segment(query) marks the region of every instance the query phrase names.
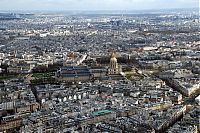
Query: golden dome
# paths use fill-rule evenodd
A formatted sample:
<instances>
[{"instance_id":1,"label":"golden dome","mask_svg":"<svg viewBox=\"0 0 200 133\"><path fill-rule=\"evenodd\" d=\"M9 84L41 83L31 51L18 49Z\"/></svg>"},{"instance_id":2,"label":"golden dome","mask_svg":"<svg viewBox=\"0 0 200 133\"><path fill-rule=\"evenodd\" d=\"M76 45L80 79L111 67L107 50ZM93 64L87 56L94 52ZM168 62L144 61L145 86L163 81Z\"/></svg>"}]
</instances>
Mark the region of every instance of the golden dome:
<instances>
[{"instance_id":1,"label":"golden dome","mask_svg":"<svg viewBox=\"0 0 200 133\"><path fill-rule=\"evenodd\" d=\"M117 62L116 56L115 52L112 52L110 61L112 62L114 62L112 61Z\"/></svg>"},{"instance_id":2,"label":"golden dome","mask_svg":"<svg viewBox=\"0 0 200 133\"><path fill-rule=\"evenodd\" d=\"M114 62L112 61L117 62L117 59L114 57L115 58L111 58L110 61L112 62Z\"/></svg>"},{"instance_id":3,"label":"golden dome","mask_svg":"<svg viewBox=\"0 0 200 133\"><path fill-rule=\"evenodd\" d=\"M111 57L112 58L116 58L116 56L115 52L112 52Z\"/></svg>"}]
</instances>

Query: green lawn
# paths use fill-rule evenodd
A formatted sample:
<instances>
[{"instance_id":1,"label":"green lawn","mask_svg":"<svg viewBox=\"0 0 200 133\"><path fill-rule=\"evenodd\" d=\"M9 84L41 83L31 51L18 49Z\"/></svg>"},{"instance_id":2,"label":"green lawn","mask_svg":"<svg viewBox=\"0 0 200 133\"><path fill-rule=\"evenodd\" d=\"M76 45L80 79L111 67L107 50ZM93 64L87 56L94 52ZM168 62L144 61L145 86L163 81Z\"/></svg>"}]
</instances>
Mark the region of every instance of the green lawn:
<instances>
[{"instance_id":1,"label":"green lawn","mask_svg":"<svg viewBox=\"0 0 200 133\"><path fill-rule=\"evenodd\" d=\"M54 75L53 73L34 73L33 72L32 77L37 78L39 78L50 77Z\"/></svg>"},{"instance_id":2,"label":"green lawn","mask_svg":"<svg viewBox=\"0 0 200 133\"><path fill-rule=\"evenodd\" d=\"M143 79L145 77L143 75L136 73L130 72L132 73L125 73L127 79L131 80L136 78L140 78Z\"/></svg>"},{"instance_id":3,"label":"green lawn","mask_svg":"<svg viewBox=\"0 0 200 133\"><path fill-rule=\"evenodd\" d=\"M38 84L36 85L41 84L48 84L55 83L56 82L54 78L50 77L43 77L41 78L37 78L30 81L32 85L35 85Z\"/></svg>"},{"instance_id":4,"label":"green lawn","mask_svg":"<svg viewBox=\"0 0 200 133\"><path fill-rule=\"evenodd\" d=\"M17 75L0 75L0 80L8 80L13 78L17 78Z\"/></svg>"}]
</instances>

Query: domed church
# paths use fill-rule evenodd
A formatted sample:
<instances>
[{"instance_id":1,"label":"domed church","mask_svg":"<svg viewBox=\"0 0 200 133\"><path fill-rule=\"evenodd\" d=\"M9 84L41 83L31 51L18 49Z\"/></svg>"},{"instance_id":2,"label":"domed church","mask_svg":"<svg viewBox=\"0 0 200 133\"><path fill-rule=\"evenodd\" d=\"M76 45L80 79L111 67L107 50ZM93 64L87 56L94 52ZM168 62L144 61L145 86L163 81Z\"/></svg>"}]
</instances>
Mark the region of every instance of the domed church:
<instances>
[{"instance_id":1,"label":"domed church","mask_svg":"<svg viewBox=\"0 0 200 133\"><path fill-rule=\"evenodd\" d=\"M110 65L108 70L108 74L120 74L121 70L121 67L119 66L117 62L116 53L114 52L112 52L110 61Z\"/></svg>"}]
</instances>

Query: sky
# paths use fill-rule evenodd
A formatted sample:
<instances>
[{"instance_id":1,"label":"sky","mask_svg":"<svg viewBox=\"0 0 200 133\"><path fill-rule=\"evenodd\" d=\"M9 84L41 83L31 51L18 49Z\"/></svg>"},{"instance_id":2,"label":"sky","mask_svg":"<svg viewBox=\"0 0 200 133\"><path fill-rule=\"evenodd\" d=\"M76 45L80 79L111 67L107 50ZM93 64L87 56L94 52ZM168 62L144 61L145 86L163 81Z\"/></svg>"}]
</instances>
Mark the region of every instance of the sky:
<instances>
[{"instance_id":1,"label":"sky","mask_svg":"<svg viewBox=\"0 0 200 133\"><path fill-rule=\"evenodd\" d=\"M64 10L134 10L153 9L164 9L185 8L198 8L200 5L200 0L0 0L0 10L53 10L59 10L57 11Z\"/></svg>"}]
</instances>

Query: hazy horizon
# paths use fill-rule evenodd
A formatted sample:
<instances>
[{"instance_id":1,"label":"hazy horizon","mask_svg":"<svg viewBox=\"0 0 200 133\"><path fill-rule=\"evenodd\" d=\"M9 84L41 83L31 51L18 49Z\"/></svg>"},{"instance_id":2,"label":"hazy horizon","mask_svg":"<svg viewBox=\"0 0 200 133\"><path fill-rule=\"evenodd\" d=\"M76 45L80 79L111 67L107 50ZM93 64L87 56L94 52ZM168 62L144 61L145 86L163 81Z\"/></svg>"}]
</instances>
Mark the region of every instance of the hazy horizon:
<instances>
[{"instance_id":1,"label":"hazy horizon","mask_svg":"<svg viewBox=\"0 0 200 133\"><path fill-rule=\"evenodd\" d=\"M108 10L106 11L119 10L125 10L129 11L134 10L149 10L156 9L154 10L171 9L180 9L184 8L187 9L191 9L193 8L198 9L200 4L199 5L199 0L147 0L16 0L1 0L0 3L0 10L3 11L10 11L14 10L23 11L71 11L99 11L104 10L102 11Z\"/></svg>"}]
</instances>

